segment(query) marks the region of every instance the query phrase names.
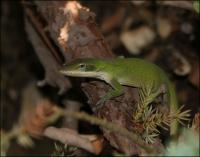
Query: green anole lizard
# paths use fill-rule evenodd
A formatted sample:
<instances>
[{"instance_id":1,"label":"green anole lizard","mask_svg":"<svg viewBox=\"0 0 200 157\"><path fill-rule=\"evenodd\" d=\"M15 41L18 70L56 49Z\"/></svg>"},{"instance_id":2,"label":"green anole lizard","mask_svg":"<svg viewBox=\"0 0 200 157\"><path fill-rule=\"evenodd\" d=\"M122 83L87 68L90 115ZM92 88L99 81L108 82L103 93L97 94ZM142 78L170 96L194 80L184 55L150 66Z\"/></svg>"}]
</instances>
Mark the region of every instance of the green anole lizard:
<instances>
[{"instance_id":1,"label":"green anole lizard","mask_svg":"<svg viewBox=\"0 0 200 157\"><path fill-rule=\"evenodd\" d=\"M170 107L170 111L176 111L178 107L177 99L174 87L163 70L156 65L152 63L142 59L132 58L118 58L106 60L102 59L87 58L83 59L79 59L75 60L70 63L64 65L60 72L65 75L69 76L80 77L88 77L95 78L103 80L113 87L111 91L110 91L98 101L97 105L102 106L106 100L119 96L123 93L123 85L137 87L140 89L143 88L149 89L147 88L153 89L154 93L147 99L151 101L150 102L154 101L157 96L162 93L164 94L164 103L167 103ZM171 130L170 128L171 135L175 135L177 132L177 120L171 124Z\"/></svg>"}]
</instances>

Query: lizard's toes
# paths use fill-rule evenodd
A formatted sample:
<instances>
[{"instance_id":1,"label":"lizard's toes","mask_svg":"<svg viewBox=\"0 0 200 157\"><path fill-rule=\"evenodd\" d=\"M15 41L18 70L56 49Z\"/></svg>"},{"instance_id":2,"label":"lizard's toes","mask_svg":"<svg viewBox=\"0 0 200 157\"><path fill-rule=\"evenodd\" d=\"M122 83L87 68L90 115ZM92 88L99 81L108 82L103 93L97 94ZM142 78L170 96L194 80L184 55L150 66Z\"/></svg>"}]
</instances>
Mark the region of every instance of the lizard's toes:
<instances>
[{"instance_id":1,"label":"lizard's toes","mask_svg":"<svg viewBox=\"0 0 200 157\"><path fill-rule=\"evenodd\" d=\"M93 110L95 111L98 110L104 106L105 102L105 100L100 99L96 104Z\"/></svg>"}]
</instances>

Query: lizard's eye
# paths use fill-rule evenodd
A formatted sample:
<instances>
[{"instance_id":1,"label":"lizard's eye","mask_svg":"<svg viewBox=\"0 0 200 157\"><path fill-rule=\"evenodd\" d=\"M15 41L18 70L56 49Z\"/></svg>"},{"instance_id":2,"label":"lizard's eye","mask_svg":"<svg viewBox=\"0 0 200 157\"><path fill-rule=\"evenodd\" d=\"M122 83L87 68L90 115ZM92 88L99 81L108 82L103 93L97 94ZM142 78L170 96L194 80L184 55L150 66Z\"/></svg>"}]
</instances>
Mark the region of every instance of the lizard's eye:
<instances>
[{"instance_id":1,"label":"lizard's eye","mask_svg":"<svg viewBox=\"0 0 200 157\"><path fill-rule=\"evenodd\" d=\"M94 66L90 64L85 64L81 63L80 65L79 63L79 67L80 71L94 71L96 69L95 66Z\"/></svg>"},{"instance_id":2,"label":"lizard's eye","mask_svg":"<svg viewBox=\"0 0 200 157\"><path fill-rule=\"evenodd\" d=\"M86 65L84 64L79 64L79 67L81 71L85 71L86 69Z\"/></svg>"}]
</instances>

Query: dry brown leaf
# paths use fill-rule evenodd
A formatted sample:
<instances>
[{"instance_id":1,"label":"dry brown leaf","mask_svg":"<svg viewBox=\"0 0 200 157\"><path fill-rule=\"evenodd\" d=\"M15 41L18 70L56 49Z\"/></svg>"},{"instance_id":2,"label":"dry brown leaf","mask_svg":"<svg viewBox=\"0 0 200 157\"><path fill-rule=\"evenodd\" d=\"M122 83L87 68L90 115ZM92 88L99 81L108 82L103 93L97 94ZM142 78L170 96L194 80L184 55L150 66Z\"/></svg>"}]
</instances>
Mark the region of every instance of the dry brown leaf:
<instances>
[{"instance_id":1,"label":"dry brown leaf","mask_svg":"<svg viewBox=\"0 0 200 157\"><path fill-rule=\"evenodd\" d=\"M102 24L101 28L102 32L106 33L107 32L111 31L112 29L117 27L120 26L123 20L125 13L125 8L120 7L120 8L117 9L113 15L106 17L105 18Z\"/></svg>"},{"instance_id":2,"label":"dry brown leaf","mask_svg":"<svg viewBox=\"0 0 200 157\"><path fill-rule=\"evenodd\" d=\"M91 142L96 153L97 154L98 154L102 151L104 144L104 138L102 137L100 138L98 138L92 141Z\"/></svg>"},{"instance_id":3,"label":"dry brown leaf","mask_svg":"<svg viewBox=\"0 0 200 157\"><path fill-rule=\"evenodd\" d=\"M37 106L33 112L34 113L29 116L30 117L26 117L26 121L25 119L23 126L23 130L24 132L36 137L38 137L42 135L44 129L48 122L48 118L57 111L57 107L51 102L47 99L42 99L37 105Z\"/></svg>"},{"instance_id":4,"label":"dry brown leaf","mask_svg":"<svg viewBox=\"0 0 200 157\"><path fill-rule=\"evenodd\" d=\"M165 39L171 34L172 30L172 26L169 20L167 19L162 18L158 18L157 21L157 26L158 32L161 38Z\"/></svg>"},{"instance_id":5,"label":"dry brown leaf","mask_svg":"<svg viewBox=\"0 0 200 157\"><path fill-rule=\"evenodd\" d=\"M130 53L136 55L141 53L142 48L143 48L148 45L153 41L155 37L155 33L150 27L146 26L143 26L135 30L130 31L126 31L121 34L120 38L122 42L127 49Z\"/></svg>"},{"instance_id":6,"label":"dry brown leaf","mask_svg":"<svg viewBox=\"0 0 200 157\"><path fill-rule=\"evenodd\" d=\"M199 67L199 63L195 63L192 68L192 71L190 75L189 76L189 81L194 85L199 88L199 85L200 76L199 72L200 74L199 70L200 71Z\"/></svg>"},{"instance_id":7,"label":"dry brown leaf","mask_svg":"<svg viewBox=\"0 0 200 157\"><path fill-rule=\"evenodd\" d=\"M192 123L192 125L191 129L194 131L199 132L200 128L200 113L196 113Z\"/></svg>"}]
</instances>

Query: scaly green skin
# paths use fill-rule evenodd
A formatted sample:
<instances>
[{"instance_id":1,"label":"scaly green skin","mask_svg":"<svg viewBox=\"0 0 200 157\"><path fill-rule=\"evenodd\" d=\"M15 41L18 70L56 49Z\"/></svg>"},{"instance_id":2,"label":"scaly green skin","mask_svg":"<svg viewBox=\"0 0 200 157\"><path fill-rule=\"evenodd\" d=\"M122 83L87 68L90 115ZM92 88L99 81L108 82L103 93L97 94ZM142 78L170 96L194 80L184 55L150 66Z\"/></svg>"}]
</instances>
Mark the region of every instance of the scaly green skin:
<instances>
[{"instance_id":1,"label":"scaly green skin","mask_svg":"<svg viewBox=\"0 0 200 157\"><path fill-rule=\"evenodd\" d=\"M123 85L131 86L141 88L149 89L153 89L154 93L150 99L153 101L160 93L165 93L164 102L170 105L170 110L173 111L177 110L178 106L176 95L174 88L170 81L166 75L163 70L156 65L145 60L134 58L118 58L106 60L101 59L86 58L88 59L78 59L70 63L65 65L60 71L63 75L78 77L88 77L97 78L103 80L109 84L114 88L106 94L97 104L101 106L105 101L118 96L123 93ZM175 135L177 132L177 122L174 122L171 126L171 135Z\"/></svg>"}]
</instances>

